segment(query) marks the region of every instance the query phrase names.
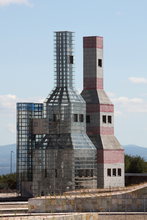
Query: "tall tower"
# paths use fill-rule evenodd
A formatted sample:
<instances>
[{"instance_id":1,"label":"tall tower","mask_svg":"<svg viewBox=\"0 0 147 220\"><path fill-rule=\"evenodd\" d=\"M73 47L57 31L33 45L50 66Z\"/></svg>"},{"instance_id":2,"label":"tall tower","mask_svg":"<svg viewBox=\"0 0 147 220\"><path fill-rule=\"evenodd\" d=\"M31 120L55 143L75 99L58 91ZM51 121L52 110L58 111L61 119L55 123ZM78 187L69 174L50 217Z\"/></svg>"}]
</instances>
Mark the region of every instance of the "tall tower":
<instances>
[{"instance_id":1,"label":"tall tower","mask_svg":"<svg viewBox=\"0 0 147 220\"><path fill-rule=\"evenodd\" d=\"M62 31L60 32L55 32L55 49L54 47L55 55L55 87L44 103L45 109L45 117L49 125L49 133L45 133L40 143L36 144L37 148L34 152L34 170L33 193L35 196L39 191L43 194L54 193L61 193L67 190L70 190L84 188L97 188L97 176L96 159L97 151L94 145L86 134L86 105L84 99L75 90L73 84L74 61L73 42L73 33L68 31ZM43 175L38 174L39 167L41 166L42 161L39 162L40 155L39 152L43 145L45 148L44 166L42 170Z\"/></svg>"},{"instance_id":2,"label":"tall tower","mask_svg":"<svg viewBox=\"0 0 147 220\"><path fill-rule=\"evenodd\" d=\"M34 119L43 118L43 104L41 103L17 103L17 184L18 190L21 194L23 196L28 196L32 195L32 189L31 191L32 186L33 176L33 151L35 148L35 142L37 142L41 141L43 135L37 134L34 139L34 136L32 132L32 120Z\"/></svg>"},{"instance_id":3,"label":"tall tower","mask_svg":"<svg viewBox=\"0 0 147 220\"><path fill-rule=\"evenodd\" d=\"M114 107L110 100L106 94L103 88L103 37L93 36L89 37L83 37L84 62L84 81L83 90L81 94L86 102L86 122L87 133L93 143L97 148L97 184L98 188L115 187L124 186L124 151L120 144L114 135Z\"/></svg>"}]
</instances>

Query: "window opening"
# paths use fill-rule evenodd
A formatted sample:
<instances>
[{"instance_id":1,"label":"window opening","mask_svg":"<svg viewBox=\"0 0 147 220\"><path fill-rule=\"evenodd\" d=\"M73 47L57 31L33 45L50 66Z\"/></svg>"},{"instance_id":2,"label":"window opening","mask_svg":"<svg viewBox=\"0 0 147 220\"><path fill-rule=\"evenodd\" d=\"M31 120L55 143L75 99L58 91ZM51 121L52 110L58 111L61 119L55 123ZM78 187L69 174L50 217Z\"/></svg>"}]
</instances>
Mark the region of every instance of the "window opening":
<instances>
[{"instance_id":1,"label":"window opening","mask_svg":"<svg viewBox=\"0 0 147 220\"><path fill-rule=\"evenodd\" d=\"M90 115L86 115L86 123L90 123Z\"/></svg>"},{"instance_id":2,"label":"window opening","mask_svg":"<svg viewBox=\"0 0 147 220\"><path fill-rule=\"evenodd\" d=\"M53 114L53 121L55 122L57 119L56 114Z\"/></svg>"},{"instance_id":3,"label":"window opening","mask_svg":"<svg viewBox=\"0 0 147 220\"><path fill-rule=\"evenodd\" d=\"M78 122L78 114L74 114L74 122Z\"/></svg>"},{"instance_id":4,"label":"window opening","mask_svg":"<svg viewBox=\"0 0 147 220\"><path fill-rule=\"evenodd\" d=\"M95 170L91 169L91 175L89 176L93 177L94 175L94 171Z\"/></svg>"},{"instance_id":5,"label":"window opening","mask_svg":"<svg viewBox=\"0 0 147 220\"><path fill-rule=\"evenodd\" d=\"M103 115L103 123L106 123L106 115Z\"/></svg>"},{"instance_id":6,"label":"window opening","mask_svg":"<svg viewBox=\"0 0 147 220\"><path fill-rule=\"evenodd\" d=\"M85 177L89 177L90 175L89 171L91 170L86 169L86 173Z\"/></svg>"},{"instance_id":7,"label":"window opening","mask_svg":"<svg viewBox=\"0 0 147 220\"><path fill-rule=\"evenodd\" d=\"M111 176L111 169L107 169L107 176Z\"/></svg>"},{"instance_id":8,"label":"window opening","mask_svg":"<svg viewBox=\"0 0 147 220\"><path fill-rule=\"evenodd\" d=\"M118 176L121 176L121 170L122 169L118 168Z\"/></svg>"},{"instance_id":9,"label":"window opening","mask_svg":"<svg viewBox=\"0 0 147 220\"><path fill-rule=\"evenodd\" d=\"M45 179L47 176L47 169L45 167Z\"/></svg>"},{"instance_id":10,"label":"window opening","mask_svg":"<svg viewBox=\"0 0 147 220\"><path fill-rule=\"evenodd\" d=\"M110 116L108 116L108 123L112 123L112 117Z\"/></svg>"},{"instance_id":11,"label":"window opening","mask_svg":"<svg viewBox=\"0 0 147 220\"><path fill-rule=\"evenodd\" d=\"M98 59L98 66L101 67L102 67L102 59Z\"/></svg>"},{"instance_id":12,"label":"window opening","mask_svg":"<svg viewBox=\"0 0 147 220\"><path fill-rule=\"evenodd\" d=\"M55 169L55 176L57 179L57 169Z\"/></svg>"},{"instance_id":13,"label":"window opening","mask_svg":"<svg viewBox=\"0 0 147 220\"><path fill-rule=\"evenodd\" d=\"M82 177L83 173L82 170L78 170L78 176L81 177Z\"/></svg>"},{"instance_id":14,"label":"window opening","mask_svg":"<svg viewBox=\"0 0 147 220\"><path fill-rule=\"evenodd\" d=\"M116 176L116 169L113 169L113 176Z\"/></svg>"},{"instance_id":15,"label":"window opening","mask_svg":"<svg viewBox=\"0 0 147 220\"><path fill-rule=\"evenodd\" d=\"M72 64L73 64L73 56L69 56L69 63Z\"/></svg>"},{"instance_id":16,"label":"window opening","mask_svg":"<svg viewBox=\"0 0 147 220\"><path fill-rule=\"evenodd\" d=\"M84 115L82 114L80 114L79 117L80 122L84 122Z\"/></svg>"}]
</instances>

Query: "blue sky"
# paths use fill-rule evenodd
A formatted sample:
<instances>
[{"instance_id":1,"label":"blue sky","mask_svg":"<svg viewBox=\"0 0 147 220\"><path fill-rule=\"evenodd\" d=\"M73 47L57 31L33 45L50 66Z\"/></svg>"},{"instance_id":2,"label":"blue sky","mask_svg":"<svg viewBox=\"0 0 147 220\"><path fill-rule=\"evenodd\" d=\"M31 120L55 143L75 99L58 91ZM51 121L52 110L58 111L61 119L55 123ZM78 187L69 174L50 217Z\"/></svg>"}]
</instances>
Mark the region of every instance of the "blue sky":
<instances>
[{"instance_id":1,"label":"blue sky","mask_svg":"<svg viewBox=\"0 0 147 220\"><path fill-rule=\"evenodd\" d=\"M147 64L147 29L146 25L147 17L147 0L90 0L70 0L0 0L0 125L0 145L16 143L16 134L15 130L16 118L15 104L19 101L39 101L46 98L52 89L54 76L53 67L54 60L53 53L53 31L67 30L75 32L75 54L76 58L75 85L78 90L82 90L82 76L83 72L82 49L82 36L88 36L99 35L104 37L104 81L105 89L115 106L115 135L122 144L135 144L147 147Z\"/></svg>"}]
</instances>

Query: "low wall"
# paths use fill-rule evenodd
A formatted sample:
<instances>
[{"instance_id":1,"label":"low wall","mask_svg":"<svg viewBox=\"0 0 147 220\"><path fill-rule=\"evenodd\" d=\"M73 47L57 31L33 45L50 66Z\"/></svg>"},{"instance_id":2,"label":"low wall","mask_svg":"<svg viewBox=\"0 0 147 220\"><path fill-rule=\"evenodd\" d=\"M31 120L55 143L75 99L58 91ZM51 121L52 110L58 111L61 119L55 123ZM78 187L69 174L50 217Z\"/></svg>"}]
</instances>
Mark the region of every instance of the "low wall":
<instances>
[{"instance_id":1,"label":"low wall","mask_svg":"<svg viewBox=\"0 0 147 220\"><path fill-rule=\"evenodd\" d=\"M126 173L125 176L125 185L128 186L134 184L139 184L147 182L147 173Z\"/></svg>"},{"instance_id":2,"label":"low wall","mask_svg":"<svg viewBox=\"0 0 147 220\"><path fill-rule=\"evenodd\" d=\"M23 216L7 217L2 217L3 220L39 220L113 220L146 220L147 218L147 214L139 213L141 214L135 213L119 213L121 214L115 213L79 213L71 213L73 214L68 214L50 215L46 215L40 216L42 215L32 216ZM1 220L1 215L0 218Z\"/></svg>"},{"instance_id":3,"label":"low wall","mask_svg":"<svg viewBox=\"0 0 147 220\"><path fill-rule=\"evenodd\" d=\"M28 204L29 210L29 212L47 212L51 213L64 212L147 212L147 186L144 188L129 189L129 192L123 191L125 192L119 192L98 194L76 195L56 196L36 198L30 199Z\"/></svg>"}]
</instances>

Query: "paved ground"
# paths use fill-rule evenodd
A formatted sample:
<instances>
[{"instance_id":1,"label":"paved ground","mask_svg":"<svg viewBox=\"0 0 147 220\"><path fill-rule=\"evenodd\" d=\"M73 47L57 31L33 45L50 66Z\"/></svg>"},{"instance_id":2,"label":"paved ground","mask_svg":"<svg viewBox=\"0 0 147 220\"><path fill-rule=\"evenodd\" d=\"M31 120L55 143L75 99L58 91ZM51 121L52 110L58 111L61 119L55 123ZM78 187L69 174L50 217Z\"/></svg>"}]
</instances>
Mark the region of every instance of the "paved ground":
<instances>
[{"instance_id":1,"label":"paved ground","mask_svg":"<svg viewBox=\"0 0 147 220\"><path fill-rule=\"evenodd\" d=\"M35 214L18 214L20 215L5 214L0 216L0 219L5 220L147 220L147 212L146 214L144 213L67 213L49 214L43 213L41 214L37 213Z\"/></svg>"}]
</instances>

